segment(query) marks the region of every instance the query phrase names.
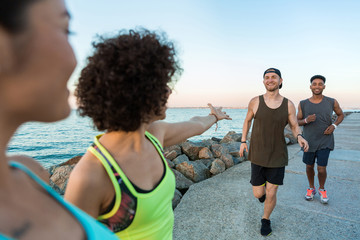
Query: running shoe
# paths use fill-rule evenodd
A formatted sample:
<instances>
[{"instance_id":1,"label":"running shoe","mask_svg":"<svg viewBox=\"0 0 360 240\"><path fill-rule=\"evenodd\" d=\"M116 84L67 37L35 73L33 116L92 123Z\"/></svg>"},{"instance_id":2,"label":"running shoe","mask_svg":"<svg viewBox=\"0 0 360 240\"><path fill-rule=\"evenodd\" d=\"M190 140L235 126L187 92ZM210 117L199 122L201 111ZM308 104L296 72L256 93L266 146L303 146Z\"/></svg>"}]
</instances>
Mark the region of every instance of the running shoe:
<instances>
[{"instance_id":1,"label":"running shoe","mask_svg":"<svg viewBox=\"0 0 360 240\"><path fill-rule=\"evenodd\" d=\"M261 219L261 228L260 232L262 236L267 236L271 235L272 231L271 227L271 223L270 220L266 219Z\"/></svg>"},{"instance_id":2,"label":"running shoe","mask_svg":"<svg viewBox=\"0 0 360 240\"><path fill-rule=\"evenodd\" d=\"M324 189L320 189L319 187L319 192L321 203L326 204L327 204L329 200L327 195L327 191Z\"/></svg>"},{"instance_id":3,"label":"running shoe","mask_svg":"<svg viewBox=\"0 0 360 240\"><path fill-rule=\"evenodd\" d=\"M307 192L305 196L305 198L308 202L309 201L313 200L313 198L316 193L316 189L314 188L309 188L308 187Z\"/></svg>"},{"instance_id":4,"label":"running shoe","mask_svg":"<svg viewBox=\"0 0 360 240\"><path fill-rule=\"evenodd\" d=\"M262 197L258 198L259 202L262 203L266 200L266 195L265 193Z\"/></svg>"}]
</instances>

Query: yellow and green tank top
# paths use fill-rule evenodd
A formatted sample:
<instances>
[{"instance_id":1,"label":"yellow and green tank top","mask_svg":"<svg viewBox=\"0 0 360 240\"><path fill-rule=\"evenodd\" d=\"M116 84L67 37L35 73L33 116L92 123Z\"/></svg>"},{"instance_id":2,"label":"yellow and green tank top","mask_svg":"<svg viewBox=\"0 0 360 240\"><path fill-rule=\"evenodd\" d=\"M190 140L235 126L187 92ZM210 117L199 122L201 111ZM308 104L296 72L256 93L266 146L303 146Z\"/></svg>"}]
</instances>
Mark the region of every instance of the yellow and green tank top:
<instances>
[{"instance_id":1,"label":"yellow and green tank top","mask_svg":"<svg viewBox=\"0 0 360 240\"><path fill-rule=\"evenodd\" d=\"M96 136L93 144L88 150L96 156L98 160L102 163L113 184L115 192L115 196L113 202L109 207L107 211L98 217L98 220L104 224L117 235L120 239L128 239L135 240L140 239L144 240L161 239L172 239L172 233L174 221L174 217L172 207L172 201L175 189L175 178L174 174L168 165L164 156L162 147L159 141L149 132L145 132L145 135L154 146L158 152L164 164L164 171L162 179L156 187L150 191L145 191L138 188L128 179L114 159L106 149L100 144L99 139L102 135Z\"/></svg>"}]
</instances>

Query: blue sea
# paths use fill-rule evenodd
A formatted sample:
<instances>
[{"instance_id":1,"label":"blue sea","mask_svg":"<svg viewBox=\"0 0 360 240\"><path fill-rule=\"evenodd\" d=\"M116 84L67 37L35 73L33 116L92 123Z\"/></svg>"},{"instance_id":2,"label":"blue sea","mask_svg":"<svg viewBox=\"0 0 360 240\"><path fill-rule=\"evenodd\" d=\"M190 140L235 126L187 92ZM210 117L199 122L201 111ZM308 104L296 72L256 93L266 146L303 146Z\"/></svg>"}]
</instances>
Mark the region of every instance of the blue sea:
<instances>
[{"instance_id":1,"label":"blue sea","mask_svg":"<svg viewBox=\"0 0 360 240\"><path fill-rule=\"evenodd\" d=\"M93 140L94 136L101 133L94 129L91 119L79 116L76 110L73 110L67 119L53 123L44 123L32 122L22 125L18 130L10 142L8 149L8 154L13 155L18 154L30 156L38 161L46 168L56 164L58 164L78 155L83 155ZM215 125L201 135L188 139L195 142L213 137L222 138L231 130L241 134L243 122L245 118L247 109L224 109L230 116L233 120L223 120L219 122L217 131L215 133ZM174 122L189 120L192 116L206 116L209 112L209 108L168 108L165 121Z\"/></svg>"}]
</instances>

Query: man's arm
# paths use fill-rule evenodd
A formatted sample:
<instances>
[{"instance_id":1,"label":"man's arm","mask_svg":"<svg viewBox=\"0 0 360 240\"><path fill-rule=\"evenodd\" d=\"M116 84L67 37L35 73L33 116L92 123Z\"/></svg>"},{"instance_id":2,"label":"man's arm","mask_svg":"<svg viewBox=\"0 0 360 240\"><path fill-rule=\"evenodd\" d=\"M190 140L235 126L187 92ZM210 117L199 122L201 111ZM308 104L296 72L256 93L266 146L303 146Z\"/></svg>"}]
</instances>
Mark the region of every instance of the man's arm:
<instances>
[{"instance_id":1,"label":"man's arm","mask_svg":"<svg viewBox=\"0 0 360 240\"><path fill-rule=\"evenodd\" d=\"M335 128L342 122L344 118L344 114L337 100L335 98L334 100L334 107L333 109L336 115L337 115L337 119L336 120L333 124L329 126L328 127L324 132L325 135L328 135L334 132ZM333 125L334 123L336 126Z\"/></svg>"},{"instance_id":2,"label":"man's arm","mask_svg":"<svg viewBox=\"0 0 360 240\"><path fill-rule=\"evenodd\" d=\"M302 111L300 103L299 102L298 108L297 121L299 126L303 126L315 121L316 119L316 115L314 114L310 115L306 117L304 117Z\"/></svg>"},{"instance_id":3,"label":"man's arm","mask_svg":"<svg viewBox=\"0 0 360 240\"><path fill-rule=\"evenodd\" d=\"M169 123L162 121L157 121L153 123L149 126L148 131L155 135L163 145L164 147L169 146L180 143L193 136L199 135L207 130L215 123L220 120L226 119L231 121L231 118L226 113L222 111L222 108L216 108L209 104L208 105L211 111L208 116L198 116L194 117L187 121L174 123Z\"/></svg>"},{"instance_id":4,"label":"man's arm","mask_svg":"<svg viewBox=\"0 0 360 240\"><path fill-rule=\"evenodd\" d=\"M300 130L296 116L296 112L294 104L289 100L288 103L288 121L292 131L294 137L295 136L296 136L299 144L304 150L304 152L307 152L309 147L308 142L303 138L301 128Z\"/></svg>"},{"instance_id":5,"label":"man's arm","mask_svg":"<svg viewBox=\"0 0 360 240\"><path fill-rule=\"evenodd\" d=\"M255 97L249 102L247 114L243 124L242 135L241 143L239 153L240 157L243 157L244 155L244 149L247 153L248 151L248 147L246 141L248 133L252 123L252 121L255 115L255 113L257 110L259 103L258 97Z\"/></svg>"}]
</instances>

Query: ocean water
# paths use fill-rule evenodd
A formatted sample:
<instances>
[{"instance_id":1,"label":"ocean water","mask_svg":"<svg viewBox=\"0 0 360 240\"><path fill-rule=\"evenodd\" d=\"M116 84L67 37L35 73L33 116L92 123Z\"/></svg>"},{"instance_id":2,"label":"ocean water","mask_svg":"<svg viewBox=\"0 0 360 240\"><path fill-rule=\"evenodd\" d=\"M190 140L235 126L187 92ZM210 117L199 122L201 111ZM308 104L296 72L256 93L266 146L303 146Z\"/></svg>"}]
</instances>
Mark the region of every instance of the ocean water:
<instances>
[{"instance_id":1,"label":"ocean water","mask_svg":"<svg viewBox=\"0 0 360 240\"><path fill-rule=\"evenodd\" d=\"M45 167L49 167L55 164L58 164L78 155L83 155L91 144L93 140L94 136L101 133L93 128L91 119L84 117L80 117L74 109L67 119L53 123L43 123L33 122L27 123L21 126L9 143L8 152L9 155L15 155L19 154L29 156L35 159ZM233 120L223 120L219 122L217 131L215 133L215 123L211 128L201 135L190 138L188 139L195 142L213 137L222 138L231 130L241 134L243 122L245 118L247 109L224 109L230 116ZM205 116L209 114L209 108L171 108L167 110L167 116L165 121L172 122L186 121L194 116Z\"/></svg>"}]
</instances>

